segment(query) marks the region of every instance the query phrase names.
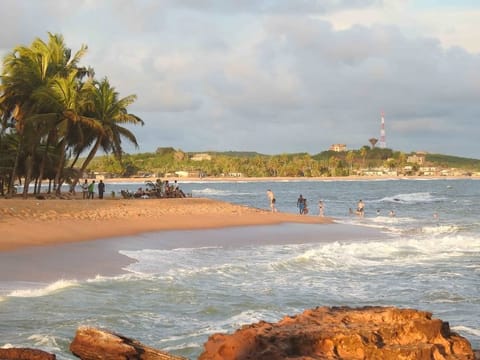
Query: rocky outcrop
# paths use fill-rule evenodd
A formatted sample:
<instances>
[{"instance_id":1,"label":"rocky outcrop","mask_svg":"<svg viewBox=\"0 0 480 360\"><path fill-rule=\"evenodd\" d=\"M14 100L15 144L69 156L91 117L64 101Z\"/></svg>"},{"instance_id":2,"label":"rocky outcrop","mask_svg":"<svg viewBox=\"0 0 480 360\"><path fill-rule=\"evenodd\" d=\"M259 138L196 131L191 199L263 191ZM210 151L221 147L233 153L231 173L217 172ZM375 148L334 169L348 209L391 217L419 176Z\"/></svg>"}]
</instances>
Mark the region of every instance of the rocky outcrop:
<instances>
[{"instance_id":1,"label":"rocky outcrop","mask_svg":"<svg viewBox=\"0 0 480 360\"><path fill-rule=\"evenodd\" d=\"M464 338L450 331L449 324L439 319L432 319L432 313L417 310L386 307L368 307L355 309L344 307L321 307L306 311L299 316L286 317L277 323L262 322L252 325L245 326L231 335L217 334L212 335L204 346L204 352L200 355L199 360L244 360L248 359L265 360L295 359L324 360L330 359L367 360L474 360L475 356L468 341Z\"/></svg>"},{"instance_id":2,"label":"rocky outcrop","mask_svg":"<svg viewBox=\"0 0 480 360\"><path fill-rule=\"evenodd\" d=\"M184 358L176 356L170 354L147 346L137 341L108 331L87 327L80 327L77 331L74 339L70 346L70 351L76 356L83 360L125 360L129 359L144 360L188 360Z\"/></svg>"},{"instance_id":3,"label":"rocky outcrop","mask_svg":"<svg viewBox=\"0 0 480 360\"><path fill-rule=\"evenodd\" d=\"M480 359L480 353L472 351L470 343L464 338L450 331L449 324L439 319L432 319L432 313L410 309L401 309L390 307L369 307L359 308L337 307L320 307L315 309L308 310L297 316L286 317L277 323L262 322L243 327L231 335L213 334L204 345L204 351L198 360L343 360L471 360ZM70 346L71 353L83 360L188 360L183 357L173 355L163 351L149 347L135 340L108 331L87 327L79 327ZM0 349L0 360L56 360L55 355L39 350L23 348Z\"/></svg>"},{"instance_id":4,"label":"rocky outcrop","mask_svg":"<svg viewBox=\"0 0 480 360\"><path fill-rule=\"evenodd\" d=\"M27 348L9 348L5 349L0 349L0 359L3 360L56 360L56 355L48 353L40 350Z\"/></svg>"}]
</instances>

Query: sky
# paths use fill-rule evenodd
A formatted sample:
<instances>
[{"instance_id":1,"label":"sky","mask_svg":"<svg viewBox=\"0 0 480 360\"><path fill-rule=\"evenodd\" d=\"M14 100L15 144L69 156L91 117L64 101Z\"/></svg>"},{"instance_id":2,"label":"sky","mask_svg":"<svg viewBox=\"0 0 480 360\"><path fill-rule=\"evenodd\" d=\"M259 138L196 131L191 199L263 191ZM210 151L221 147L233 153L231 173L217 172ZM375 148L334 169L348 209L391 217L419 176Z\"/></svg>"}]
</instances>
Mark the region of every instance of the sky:
<instances>
[{"instance_id":1,"label":"sky","mask_svg":"<svg viewBox=\"0 0 480 360\"><path fill-rule=\"evenodd\" d=\"M218 151L255 151L266 154L307 152L313 155L326 150L334 143L346 144L348 149L357 149L369 144L369 138L380 138L381 112L385 114L386 147L404 152L423 151L480 159L479 137L480 133L480 1L475 0L43 0L2 0L0 15L0 54L2 58L17 45L30 45L35 38L47 39L47 32L62 34L68 47L77 52L83 43L89 48L80 65L93 67L98 79L106 77L122 97L135 94L138 100L127 109L145 121L145 126L132 128L141 147L137 150L125 143L126 152L153 152L159 147L170 147L189 152Z\"/></svg>"}]
</instances>

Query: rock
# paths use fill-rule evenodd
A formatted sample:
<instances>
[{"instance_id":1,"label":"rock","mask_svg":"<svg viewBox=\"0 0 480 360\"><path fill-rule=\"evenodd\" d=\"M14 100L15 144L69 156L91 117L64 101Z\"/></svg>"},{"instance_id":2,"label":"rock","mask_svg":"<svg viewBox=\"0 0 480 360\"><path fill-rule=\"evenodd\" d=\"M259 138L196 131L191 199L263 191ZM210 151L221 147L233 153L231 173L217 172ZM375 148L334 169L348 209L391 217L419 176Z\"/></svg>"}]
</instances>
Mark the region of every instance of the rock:
<instances>
[{"instance_id":1,"label":"rock","mask_svg":"<svg viewBox=\"0 0 480 360\"><path fill-rule=\"evenodd\" d=\"M175 356L159 350L146 346L135 340L107 331L94 328L84 327L80 327L77 331L74 339L70 345L70 351L76 356L83 360L121 360L125 359L148 360L187 360L186 358Z\"/></svg>"},{"instance_id":2,"label":"rock","mask_svg":"<svg viewBox=\"0 0 480 360\"><path fill-rule=\"evenodd\" d=\"M39 350L26 348L8 348L6 349L0 349L0 359L3 360L56 360L56 355L52 354Z\"/></svg>"},{"instance_id":3,"label":"rock","mask_svg":"<svg viewBox=\"0 0 480 360\"><path fill-rule=\"evenodd\" d=\"M215 334L209 337L198 360L244 360L248 359L265 360L295 359L324 360L333 359L364 360L474 360L475 356L470 344L466 339L450 331L448 323L438 319L432 319L432 313L410 309L401 309L390 307L369 307L359 308L337 307L321 307L311 310L307 310L298 316L286 317L277 323L260 322L256 324L244 326L231 335Z\"/></svg>"}]
</instances>

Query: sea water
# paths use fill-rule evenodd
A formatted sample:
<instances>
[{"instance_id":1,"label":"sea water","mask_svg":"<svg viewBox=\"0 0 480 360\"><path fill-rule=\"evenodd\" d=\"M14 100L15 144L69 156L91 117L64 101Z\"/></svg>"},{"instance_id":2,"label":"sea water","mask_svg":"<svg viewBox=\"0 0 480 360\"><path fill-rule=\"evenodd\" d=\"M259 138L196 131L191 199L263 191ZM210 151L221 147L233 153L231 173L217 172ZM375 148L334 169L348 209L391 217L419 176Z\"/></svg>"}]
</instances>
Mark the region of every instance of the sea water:
<instances>
[{"instance_id":1,"label":"sea water","mask_svg":"<svg viewBox=\"0 0 480 360\"><path fill-rule=\"evenodd\" d=\"M267 188L274 190L279 211L296 213L296 199L301 194L308 199L309 216L318 216L318 201L323 199L326 215L334 217L339 224L327 225L292 224L197 231L184 231L142 234L117 243L137 245L117 249L119 253L133 261L115 276L98 276L85 280L61 277L49 283L9 281L0 282L0 347L17 346L38 348L55 353L58 359L76 359L67 349L79 325L86 325L109 329L154 347L193 359L198 357L210 334L231 332L243 325L263 320L273 322L316 306L352 306L379 305L415 308L432 312L433 316L449 322L452 329L468 339L476 349L480 347L480 180L466 180L305 181L251 182L181 182L180 187L194 197L206 197L268 210ZM365 217L361 218L348 214L361 198L366 206ZM137 185L107 183L107 190L135 189ZM388 216L393 209L395 217Z\"/></svg>"}]
</instances>

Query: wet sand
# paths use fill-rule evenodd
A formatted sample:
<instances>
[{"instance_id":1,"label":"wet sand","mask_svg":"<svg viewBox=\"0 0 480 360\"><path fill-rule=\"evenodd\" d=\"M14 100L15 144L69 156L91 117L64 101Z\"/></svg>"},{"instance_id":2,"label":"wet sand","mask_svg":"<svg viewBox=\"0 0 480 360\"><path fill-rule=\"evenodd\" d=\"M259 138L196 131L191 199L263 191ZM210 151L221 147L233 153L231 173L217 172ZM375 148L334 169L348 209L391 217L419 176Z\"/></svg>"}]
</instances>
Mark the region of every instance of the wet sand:
<instances>
[{"instance_id":1,"label":"wet sand","mask_svg":"<svg viewBox=\"0 0 480 360\"><path fill-rule=\"evenodd\" d=\"M285 223L273 226L269 225L242 226L236 227L195 230L179 230L142 233L137 235L50 245L46 245L39 247L26 247L8 251L0 252L0 288L6 283L22 281L50 283L61 279L66 280L82 280L91 279L97 276L113 276L127 273L126 267L135 261L120 254L120 250L163 249L210 247L226 247L230 248L256 246L309 243L343 241L360 241L364 239L381 239L385 236L374 229L365 228L340 224L319 224Z\"/></svg>"},{"instance_id":2,"label":"wet sand","mask_svg":"<svg viewBox=\"0 0 480 360\"><path fill-rule=\"evenodd\" d=\"M206 229L238 226L275 224L291 222L296 223L331 223L332 219L283 213L273 213L264 210L201 198L183 198L185 199L83 200L62 200L8 199L0 200L0 252L26 247L58 244L123 236L155 231L166 230Z\"/></svg>"},{"instance_id":3,"label":"wet sand","mask_svg":"<svg viewBox=\"0 0 480 360\"><path fill-rule=\"evenodd\" d=\"M58 200L12 199L0 200L0 281L36 281L49 282L61 279L89 279L97 275L110 276L125 273L125 269L133 260L120 254L119 250L158 249L168 249L182 247L223 246L239 246L334 241L375 236L374 232L369 232L364 229L334 223L332 219L315 216L303 216L285 213L272 213L268 211L213 200L197 198L181 199L89 200Z\"/></svg>"}]
</instances>

